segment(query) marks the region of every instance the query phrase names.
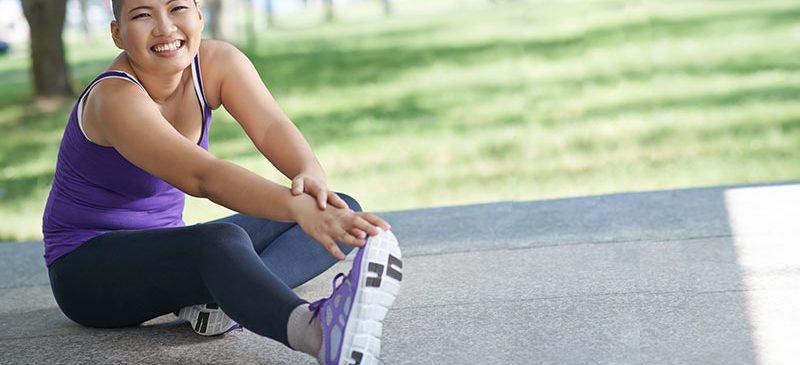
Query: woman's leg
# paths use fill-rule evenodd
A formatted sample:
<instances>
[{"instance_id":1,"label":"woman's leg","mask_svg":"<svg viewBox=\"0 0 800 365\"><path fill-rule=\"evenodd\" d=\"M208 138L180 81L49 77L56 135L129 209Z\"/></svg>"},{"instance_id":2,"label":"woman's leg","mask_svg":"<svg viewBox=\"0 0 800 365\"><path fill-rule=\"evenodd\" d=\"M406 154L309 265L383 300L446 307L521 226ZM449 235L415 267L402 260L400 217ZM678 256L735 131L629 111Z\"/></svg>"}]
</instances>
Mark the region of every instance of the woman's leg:
<instances>
[{"instance_id":1,"label":"woman's leg","mask_svg":"<svg viewBox=\"0 0 800 365\"><path fill-rule=\"evenodd\" d=\"M225 222L236 224L244 229L250 237L256 251L267 266L276 275L289 287L294 288L314 278L335 264L337 260L315 240L303 232L299 225L295 223L282 223L240 214L236 214L209 223ZM359 203L349 196L344 194L338 194L342 199L346 201L349 207L356 211L362 211ZM340 249L346 254L351 251L352 247L339 244Z\"/></svg>"},{"instance_id":2,"label":"woman's leg","mask_svg":"<svg viewBox=\"0 0 800 365\"><path fill-rule=\"evenodd\" d=\"M251 331L287 344L287 319L294 308L305 303L269 269L255 252L249 236L240 226L227 223L210 223L185 227L111 232L91 239L74 251L53 263L49 270L54 295L62 311L73 320L89 327L110 327L133 326L181 307L201 303L216 302L233 319Z\"/></svg>"}]
</instances>

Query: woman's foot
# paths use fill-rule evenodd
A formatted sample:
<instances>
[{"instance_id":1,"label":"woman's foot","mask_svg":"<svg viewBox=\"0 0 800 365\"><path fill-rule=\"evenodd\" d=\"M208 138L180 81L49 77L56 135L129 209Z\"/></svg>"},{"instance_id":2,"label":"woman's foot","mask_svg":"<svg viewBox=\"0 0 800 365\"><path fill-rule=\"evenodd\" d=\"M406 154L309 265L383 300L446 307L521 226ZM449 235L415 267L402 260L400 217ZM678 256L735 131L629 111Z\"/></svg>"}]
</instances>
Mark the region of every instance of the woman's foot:
<instances>
[{"instance_id":1,"label":"woman's foot","mask_svg":"<svg viewBox=\"0 0 800 365\"><path fill-rule=\"evenodd\" d=\"M321 349L317 358L320 364L329 365L354 364L363 365L377 364L380 351L380 340L382 332L382 322L399 292L402 278L402 265L400 248L394 235L389 231L382 231L379 235L368 238L365 246L358 249L351 271L348 275L340 274L334 279L334 290L330 297L313 303L308 307L321 322L323 336ZM343 279L337 287L336 282L342 277Z\"/></svg>"},{"instance_id":2,"label":"woman's foot","mask_svg":"<svg viewBox=\"0 0 800 365\"><path fill-rule=\"evenodd\" d=\"M194 331L199 334L205 336L213 336L223 334L240 327L240 325L227 316L214 302L208 304L188 306L181 309L177 315L181 318L189 321Z\"/></svg>"}]
</instances>

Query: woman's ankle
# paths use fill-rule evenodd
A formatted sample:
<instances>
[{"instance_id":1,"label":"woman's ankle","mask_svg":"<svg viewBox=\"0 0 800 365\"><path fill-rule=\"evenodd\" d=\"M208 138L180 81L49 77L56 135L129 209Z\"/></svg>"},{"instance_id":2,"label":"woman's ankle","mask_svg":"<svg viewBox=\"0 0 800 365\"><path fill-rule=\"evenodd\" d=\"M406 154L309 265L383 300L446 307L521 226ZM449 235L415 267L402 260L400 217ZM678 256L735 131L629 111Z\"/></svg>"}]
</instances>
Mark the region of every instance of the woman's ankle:
<instances>
[{"instance_id":1,"label":"woman's ankle","mask_svg":"<svg viewBox=\"0 0 800 365\"><path fill-rule=\"evenodd\" d=\"M309 304L302 304L294 309L291 313L287 325L287 335L289 344L292 349L317 357L320 351L322 343L322 331L321 324L318 317L314 318L313 313L309 308Z\"/></svg>"}]
</instances>

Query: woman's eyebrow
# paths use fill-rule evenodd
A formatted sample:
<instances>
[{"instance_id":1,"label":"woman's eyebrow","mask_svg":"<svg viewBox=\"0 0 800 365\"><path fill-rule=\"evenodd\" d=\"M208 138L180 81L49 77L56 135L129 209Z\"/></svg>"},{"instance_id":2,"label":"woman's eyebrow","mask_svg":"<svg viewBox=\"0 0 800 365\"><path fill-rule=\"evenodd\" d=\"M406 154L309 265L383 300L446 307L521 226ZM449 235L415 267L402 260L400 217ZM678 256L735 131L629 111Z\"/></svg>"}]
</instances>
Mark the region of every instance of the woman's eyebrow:
<instances>
[{"instance_id":1,"label":"woman's eyebrow","mask_svg":"<svg viewBox=\"0 0 800 365\"><path fill-rule=\"evenodd\" d=\"M147 6L139 6L130 10L128 13L129 14L137 10L142 9L150 9L153 7Z\"/></svg>"},{"instance_id":2,"label":"woman's eyebrow","mask_svg":"<svg viewBox=\"0 0 800 365\"><path fill-rule=\"evenodd\" d=\"M152 9L152 7L150 6L146 6L142 5L144 6L139 6L132 9L127 13L129 14L135 11L135 10L144 9ZM169 4L181 0L171 0L167 1L166 5L170 5Z\"/></svg>"}]
</instances>

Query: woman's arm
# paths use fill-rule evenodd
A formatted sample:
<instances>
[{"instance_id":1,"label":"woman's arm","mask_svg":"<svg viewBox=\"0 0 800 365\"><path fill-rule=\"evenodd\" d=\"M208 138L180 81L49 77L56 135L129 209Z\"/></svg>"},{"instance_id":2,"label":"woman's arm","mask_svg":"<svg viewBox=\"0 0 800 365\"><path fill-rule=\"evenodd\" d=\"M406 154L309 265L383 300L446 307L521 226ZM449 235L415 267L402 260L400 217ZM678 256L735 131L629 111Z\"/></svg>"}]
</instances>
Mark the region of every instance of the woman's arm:
<instances>
[{"instance_id":1,"label":"woman's arm","mask_svg":"<svg viewBox=\"0 0 800 365\"><path fill-rule=\"evenodd\" d=\"M96 86L87 104L84 115L90 114L93 119L98 121L97 130L112 146L130 162L192 196L207 198L230 209L249 215L282 221L297 221L308 234L321 243L336 257L344 258L333 240L355 246L363 245L363 237L352 233L360 231L376 235L378 226L388 229L388 224L379 218L368 214L356 213L348 209L318 209L313 198L308 195L293 196L290 190L232 163L218 159L176 131L161 114L154 102L135 85L126 81L111 79L102 82Z\"/></svg>"},{"instance_id":2,"label":"woman's arm","mask_svg":"<svg viewBox=\"0 0 800 365\"><path fill-rule=\"evenodd\" d=\"M224 70L217 78L219 86L219 99L226 109L240 124L259 151L280 171L292 181L292 192L296 195L306 192L316 197L320 208L324 209L328 201L338 207L347 208L346 203L334 193L328 190L325 174L321 166L308 143L297 128L280 108L261 79L251 61L240 51L230 44L218 41L205 41L204 45L210 48L209 55L214 65L225 65Z\"/></svg>"}]
</instances>

